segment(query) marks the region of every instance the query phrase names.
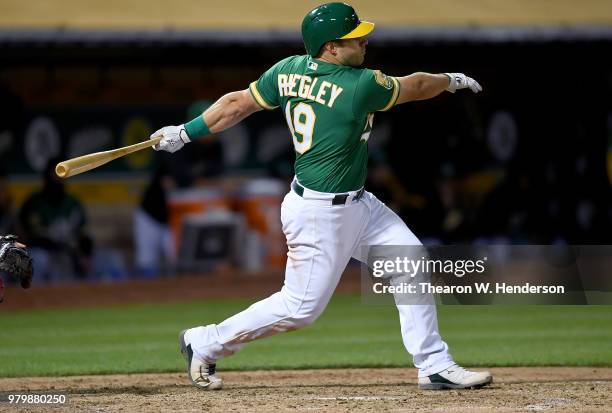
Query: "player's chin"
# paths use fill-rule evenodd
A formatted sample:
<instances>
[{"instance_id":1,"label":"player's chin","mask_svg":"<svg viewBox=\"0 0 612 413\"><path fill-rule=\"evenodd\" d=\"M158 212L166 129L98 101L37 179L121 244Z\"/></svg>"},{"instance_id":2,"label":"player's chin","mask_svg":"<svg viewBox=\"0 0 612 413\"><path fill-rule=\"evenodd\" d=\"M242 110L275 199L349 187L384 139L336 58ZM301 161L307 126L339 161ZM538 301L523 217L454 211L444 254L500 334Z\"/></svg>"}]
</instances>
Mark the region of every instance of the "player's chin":
<instances>
[{"instance_id":1,"label":"player's chin","mask_svg":"<svg viewBox=\"0 0 612 413\"><path fill-rule=\"evenodd\" d=\"M364 63L365 57L364 55L360 55L360 56L355 58L351 63L350 66L354 67L358 67L362 65Z\"/></svg>"}]
</instances>

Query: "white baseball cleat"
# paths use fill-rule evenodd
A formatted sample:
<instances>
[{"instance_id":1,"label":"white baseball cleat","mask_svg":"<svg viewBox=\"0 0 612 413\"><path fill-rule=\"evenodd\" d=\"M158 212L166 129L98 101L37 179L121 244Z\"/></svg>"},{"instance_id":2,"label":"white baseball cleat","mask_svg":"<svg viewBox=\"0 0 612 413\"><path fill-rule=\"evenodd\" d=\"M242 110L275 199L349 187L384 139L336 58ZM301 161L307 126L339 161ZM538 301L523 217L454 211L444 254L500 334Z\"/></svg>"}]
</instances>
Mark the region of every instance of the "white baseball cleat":
<instances>
[{"instance_id":1,"label":"white baseball cleat","mask_svg":"<svg viewBox=\"0 0 612 413\"><path fill-rule=\"evenodd\" d=\"M468 371L456 364L438 373L426 377L418 378L419 389L426 390L459 389L480 388L493 382L492 375L488 372L476 372Z\"/></svg>"},{"instance_id":2,"label":"white baseball cleat","mask_svg":"<svg viewBox=\"0 0 612 413\"><path fill-rule=\"evenodd\" d=\"M187 363L187 371L189 378L193 385L204 390L217 390L221 389L224 381L215 375L216 364L208 364L198 358L193 351L190 342L185 337L187 330L182 330L179 335L179 340L180 350Z\"/></svg>"}]
</instances>

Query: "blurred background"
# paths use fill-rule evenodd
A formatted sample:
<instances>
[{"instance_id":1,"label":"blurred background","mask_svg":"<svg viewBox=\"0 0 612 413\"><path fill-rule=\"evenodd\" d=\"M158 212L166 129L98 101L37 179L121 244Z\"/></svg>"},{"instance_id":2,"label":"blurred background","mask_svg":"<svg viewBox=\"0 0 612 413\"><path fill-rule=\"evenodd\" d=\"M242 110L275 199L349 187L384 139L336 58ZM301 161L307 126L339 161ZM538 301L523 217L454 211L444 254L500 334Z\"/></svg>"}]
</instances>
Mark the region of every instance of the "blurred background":
<instances>
[{"instance_id":1,"label":"blurred background","mask_svg":"<svg viewBox=\"0 0 612 413\"><path fill-rule=\"evenodd\" d=\"M224 93L245 88L275 62L289 55L304 54L299 29L303 16L320 1L231 1L176 0L171 2L54 0L0 1L0 233L17 233L33 250L37 283L83 280L110 281L184 274L206 274L238 271L250 274L283 273L286 249L280 226L280 204L293 176L294 151L281 111L261 112L225 132L194 143L173 155L146 150L62 182L52 172L59 160L139 142L162 126L190 121ZM424 243L612 244L612 62L612 3L608 0L429 0L358 1L352 2L362 19L375 22L378 28L370 38L365 66L398 76L418 72L464 72L483 84L484 93L444 94L434 100L407 104L376 115L370 142L371 164L367 188L394 209Z\"/></svg>"}]
</instances>

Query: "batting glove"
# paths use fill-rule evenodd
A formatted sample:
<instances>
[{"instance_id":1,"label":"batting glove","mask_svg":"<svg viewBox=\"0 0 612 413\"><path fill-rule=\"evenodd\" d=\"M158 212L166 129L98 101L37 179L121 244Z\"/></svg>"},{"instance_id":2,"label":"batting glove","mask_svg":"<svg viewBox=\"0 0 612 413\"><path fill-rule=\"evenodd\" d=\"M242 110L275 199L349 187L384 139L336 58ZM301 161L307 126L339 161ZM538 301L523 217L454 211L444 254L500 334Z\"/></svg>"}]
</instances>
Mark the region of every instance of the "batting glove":
<instances>
[{"instance_id":1,"label":"batting glove","mask_svg":"<svg viewBox=\"0 0 612 413\"><path fill-rule=\"evenodd\" d=\"M154 150L159 151L161 150L173 153L182 148L184 144L190 142L190 140L185 129L184 124L177 126L167 126L158 130L149 137L152 139L162 136L162 138L158 144L154 145Z\"/></svg>"},{"instance_id":2,"label":"batting glove","mask_svg":"<svg viewBox=\"0 0 612 413\"><path fill-rule=\"evenodd\" d=\"M446 90L454 94L456 90L461 89L469 88L472 92L477 93L483 90L481 86L474 78L469 77L462 73L443 73L449 77L449 85Z\"/></svg>"}]
</instances>

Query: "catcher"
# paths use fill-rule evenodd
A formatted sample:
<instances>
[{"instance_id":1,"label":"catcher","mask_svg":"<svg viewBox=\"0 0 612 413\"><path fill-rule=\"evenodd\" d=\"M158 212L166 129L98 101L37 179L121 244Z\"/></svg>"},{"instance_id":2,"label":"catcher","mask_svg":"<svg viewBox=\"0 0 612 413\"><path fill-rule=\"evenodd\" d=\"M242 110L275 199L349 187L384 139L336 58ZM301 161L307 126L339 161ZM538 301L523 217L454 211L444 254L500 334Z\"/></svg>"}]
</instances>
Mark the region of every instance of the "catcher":
<instances>
[{"instance_id":1,"label":"catcher","mask_svg":"<svg viewBox=\"0 0 612 413\"><path fill-rule=\"evenodd\" d=\"M32 264L32 260L25 246L17 241L16 235L7 235L5 236L0 236L0 273L5 273L10 275L17 280L23 288L30 288L32 280L33 269ZM4 298L4 283L0 274L0 304Z\"/></svg>"}]
</instances>

